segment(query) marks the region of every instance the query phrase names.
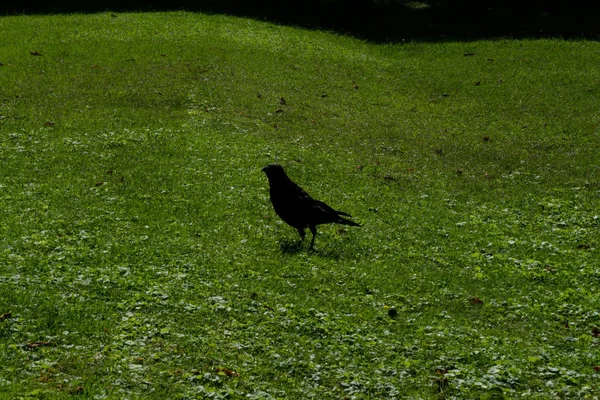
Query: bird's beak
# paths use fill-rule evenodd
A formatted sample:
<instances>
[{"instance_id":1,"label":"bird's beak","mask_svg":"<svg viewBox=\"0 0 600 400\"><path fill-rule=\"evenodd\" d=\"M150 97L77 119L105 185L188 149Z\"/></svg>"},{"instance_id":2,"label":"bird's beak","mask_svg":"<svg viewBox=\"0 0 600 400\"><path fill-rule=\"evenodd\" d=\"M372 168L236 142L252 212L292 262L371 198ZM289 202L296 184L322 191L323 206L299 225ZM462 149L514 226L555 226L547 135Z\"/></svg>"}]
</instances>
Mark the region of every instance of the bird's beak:
<instances>
[{"instance_id":1,"label":"bird's beak","mask_svg":"<svg viewBox=\"0 0 600 400\"><path fill-rule=\"evenodd\" d=\"M261 171L265 172L266 174L268 166L266 166L262 168Z\"/></svg>"}]
</instances>

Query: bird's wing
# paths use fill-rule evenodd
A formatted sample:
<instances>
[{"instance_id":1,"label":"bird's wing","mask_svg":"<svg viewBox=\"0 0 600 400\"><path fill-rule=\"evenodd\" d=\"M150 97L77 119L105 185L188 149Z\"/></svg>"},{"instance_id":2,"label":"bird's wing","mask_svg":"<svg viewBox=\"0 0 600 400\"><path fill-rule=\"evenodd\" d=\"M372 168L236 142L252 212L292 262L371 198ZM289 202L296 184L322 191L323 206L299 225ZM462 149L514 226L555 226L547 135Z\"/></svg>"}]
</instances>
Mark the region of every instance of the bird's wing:
<instances>
[{"instance_id":1,"label":"bird's wing","mask_svg":"<svg viewBox=\"0 0 600 400\"><path fill-rule=\"evenodd\" d=\"M309 213L311 222L315 224L321 224L325 223L336 222L339 218L339 212L334 209L325 203L321 201L316 200L312 200Z\"/></svg>"},{"instance_id":2,"label":"bird's wing","mask_svg":"<svg viewBox=\"0 0 600 400\"><path fill-rule=\"evenodd\" d=\"M304 190L294 183L290 181L288 183L271 187L271 199L276 212L285 222L294 227L304 227L308 226L309 220L312 213L311 209L311 205L314 201Z\"/></svg>"},{"instance_id":3,"label":"bird's wing","mask_svg":"<svg viewBox=\"0 0 600 400\"><path fill-rule=\"evenodd\" d=\"M278 215L288 224L295 227L307 227L313 225L324 224L333 222L342 223L345 221L340 215L351 216L343 212L338 211L321 201L313 199L309 194L296 184L290 181L287 185L273 187L271 193L271 199Z\"/></svg>"},{"instance_id":4,"label":"bird's wing","mask_svg":"<svg viewBox=\"0 0 600 400\"><path fill-rule=\"evenodd\" d=\"M321 201L315 200L313 199L311 206L312 209L321 213L331 215L337 215L338 213L336 210L329 206L325 203Z\"/></svg>"}]
</instances>

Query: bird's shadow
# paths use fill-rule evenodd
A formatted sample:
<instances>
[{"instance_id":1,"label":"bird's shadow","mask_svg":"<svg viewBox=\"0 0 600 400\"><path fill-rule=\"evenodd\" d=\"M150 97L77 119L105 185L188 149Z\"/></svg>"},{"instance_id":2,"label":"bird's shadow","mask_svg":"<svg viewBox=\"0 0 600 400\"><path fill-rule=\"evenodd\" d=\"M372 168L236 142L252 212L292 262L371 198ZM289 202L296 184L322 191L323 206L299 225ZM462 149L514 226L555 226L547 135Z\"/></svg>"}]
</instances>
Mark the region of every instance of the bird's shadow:
<instances>
[{"instance_id":1,"label":"bird's shadow","mask_svg":"<svg viewBox=\"0 0 600 400\"><path fill-rule=\"evenodd\" d=\"M279 244L280 250L282 254L296 254L300 252L303 248L303 241L284 239Z\"/></svg>"},{"instance_id":2,"label":"bird's shadow","mask_svg":"<svg viewBox=\"0 0 600 400\"><path fill-rule=\"evenodd\" d=\"M281 253L285 255L295 255L300 253L304 253L317 256L333 259L338 259L342 258L342 255L338 249L332 251L326 248L318 248L312 247L311 249L308 245L301 241L288 239L285 239L281 241L280 240L279 245Z\"/></svg>"}]
</instances>

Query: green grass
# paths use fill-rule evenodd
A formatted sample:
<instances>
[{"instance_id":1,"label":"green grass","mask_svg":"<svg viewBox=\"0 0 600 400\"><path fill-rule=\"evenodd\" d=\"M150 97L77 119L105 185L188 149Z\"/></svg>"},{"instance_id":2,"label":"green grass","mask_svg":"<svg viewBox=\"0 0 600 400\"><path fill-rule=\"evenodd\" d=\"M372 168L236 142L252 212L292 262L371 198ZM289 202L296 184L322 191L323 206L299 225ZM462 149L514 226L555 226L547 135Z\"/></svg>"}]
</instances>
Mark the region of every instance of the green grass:
<instances>
[{"instance_id":1,"label":"green grass","mask_svg":"<svg viewBox=\"0 0 600 400\"><path fill-rule=\"evenodd\" d=\"M599 308L600 134L598 46L596 42L552 40L502 40L473 42L373 44L346 37L235 18L188 13L118 14L0 17L0 316L0 355L0 398L180 399L203 398L285 399L500 398L600 398ZM298 233L278 220L270 205L263 165L279 162L311 195L353 215L362 228L320 227L314 250L293 251Z\"/></svg>"}]
</instances>

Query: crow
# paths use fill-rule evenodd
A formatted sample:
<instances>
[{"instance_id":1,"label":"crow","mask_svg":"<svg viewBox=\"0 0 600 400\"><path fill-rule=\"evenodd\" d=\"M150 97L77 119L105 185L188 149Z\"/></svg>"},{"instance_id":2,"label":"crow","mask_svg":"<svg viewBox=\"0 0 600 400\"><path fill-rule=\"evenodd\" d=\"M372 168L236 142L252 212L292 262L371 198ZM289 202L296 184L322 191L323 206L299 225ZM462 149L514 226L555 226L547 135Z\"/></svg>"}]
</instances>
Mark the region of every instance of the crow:
<instances>
[{"instance_id":1,"label":"crow","mask_svg":"<svg viewBox=\"0 0 600 400\"><path fill-rule=\"evenodd\" d=\"M285 172L282 166L277 164L271 164L261 169L266 174L269 181L270 191L270 199L277 215L285 222L289 225L297 229L303 242L306 235L305 228L309 228L313 236L310 246L312 249L317 234L316 225L322 224L333 223L354 226L359 226L361 225L340 216L352 217L348 214L334 209L323 202L314 199L288 177Z\"/></svg>"}]
</instances>

